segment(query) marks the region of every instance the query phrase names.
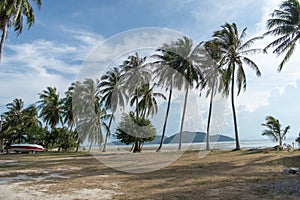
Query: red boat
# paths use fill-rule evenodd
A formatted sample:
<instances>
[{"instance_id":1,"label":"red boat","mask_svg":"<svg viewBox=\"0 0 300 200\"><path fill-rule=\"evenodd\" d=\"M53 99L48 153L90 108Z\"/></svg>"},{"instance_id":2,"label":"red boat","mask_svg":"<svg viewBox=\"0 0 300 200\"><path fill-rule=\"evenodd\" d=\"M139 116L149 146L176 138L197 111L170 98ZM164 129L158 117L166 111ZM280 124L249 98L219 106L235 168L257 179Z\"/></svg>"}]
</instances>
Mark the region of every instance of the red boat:
<instances>
[{"instance_id":1,"label":"red boat","mask_svg":"<svg viewBox=\"0 0 300 200\"><path fill-rule=\"evenodd\" d=\"M11 149L17 152L38 152L45 151L45 148L43 146L35 144L12 144L11 147Z\"/></svg>"}]
</instances>

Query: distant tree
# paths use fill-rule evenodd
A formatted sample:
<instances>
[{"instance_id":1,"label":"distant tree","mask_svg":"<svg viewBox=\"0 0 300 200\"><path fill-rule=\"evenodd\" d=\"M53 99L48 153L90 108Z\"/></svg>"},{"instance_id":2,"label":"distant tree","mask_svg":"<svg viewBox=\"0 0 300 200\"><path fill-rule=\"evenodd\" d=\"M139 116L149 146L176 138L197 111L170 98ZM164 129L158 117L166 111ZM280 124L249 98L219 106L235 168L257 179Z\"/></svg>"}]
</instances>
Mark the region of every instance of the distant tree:
<instances>
[{"instance_id":1,"label":"distant tree","mask_svg":"<svg viewBox=\"0 0 300 200\"><path fill-rule=\"evenodd\" d=\"M283 147L283 141L285 138L287 133L290 128L290 126L288 126L283 129L278 119L277 119L272 116L267 116L266 118L266 122L261 125L267 128L267 129L263 131L262 135L264 136L268 136L274 140L275 142L279 142L279 149L282 149Z\"/></svg>"},{"instance_id":2,"label":"distant tree","mask_svg":"<svg viewBox=\"0 0 300 200\"><path fill-rule=\"evenodd\" d=\"M133 143L134 145L133 151L134 153L139 152L142 150L142 146L144 142L154 140L156 136L156 130L149 120L148 119L136 117L134 113L130 111L130 114L124 114L120 123L117 129L116 134L117 139L121 141L123 143L128 145Z\"/></svg>"},{"instance_id":3,"label":"distant tree","mask_svg":"<svg viewBox=\"0 0 300 200\"><path fill-rule=\"evenodd\" d=\"M285 54L283 60L278 67L278 71L281 71L283 67L288 61L290 59L296 48L297 43L300 42L300 5L299 0L286 0L281 3L280 7L271 14L271 18L267 21L267 25L268 31L263 35L270 35L274 36L279 37L268 45L265 49L266 50L272 47L276 47L272 52L278 55L282 55Z\"/></svg>"},{"instance_id":4,"label":"distant tree","mask_svg":"<svg viewBox=\"0 0 300 200\"><path fill-rule=\"evenodd\" d=\"M34 23L35 21L35 17L34 10L31 4L30 0L1 0L0 3L0 28L2 32L1 40L0 45L0 60L1 60L3 48L7 35L8 29L10 26L14 26L14 30L18 35L22 33L23 29L23 25L24 19L22 19L26 16L28 29L30 29ZM42 4L42 0L32 0L38 7L38 9L40 9Z\"/></svg>"}]
</instances>

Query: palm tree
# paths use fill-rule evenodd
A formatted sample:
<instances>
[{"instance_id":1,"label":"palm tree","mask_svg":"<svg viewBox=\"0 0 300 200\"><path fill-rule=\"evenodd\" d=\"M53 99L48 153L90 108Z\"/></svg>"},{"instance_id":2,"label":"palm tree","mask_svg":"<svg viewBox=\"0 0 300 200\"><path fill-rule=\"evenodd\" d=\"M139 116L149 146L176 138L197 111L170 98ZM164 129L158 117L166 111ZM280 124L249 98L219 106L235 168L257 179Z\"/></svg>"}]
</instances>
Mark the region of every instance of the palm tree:
<instances>
[{"instance_id":1,"label":"palm tree","mask_svg":"<svg viewBox=\"0 0 300 200\"><path fill-rule=\"evenodd\" d=\"M182 86L185 90L185 94L183 111L181 121L180 130L180 134L178 150L181 150L182 141L182 137L183 127L185 116L187 101L189 89L193 87L195 83L198 83L202 79L201 70L201 66L203 49L201 47L202 42L194 47L191 38L183 37L174 42L171 43L171 48L168 53L171 59L169 66L175 70L182 76L181 81L182 79Z\"/></svg>"},{"instance_id":2,"label":"palm tree","mask_svg":"<svg viewBox=\"0 0 300 200\"><path fill-rule=\"evenodd\" d=\"M271 35L279 37L279 38L269 44L265 49L266 50L272 47L276 47L272 52L278 55L282 55L285 54L283 60L278 67L278 71L281 71L283 67L286 63L291 57L295 50L298 41L300 41L300 5L299 0L286 0L281 3L279 8L274 11L271 15L271 19L267 20L267 25L268 31L263 35Z\"/></svg>"},{"instance_id":3,"label":"palm tree","mask_svg":"<svg viewBox=\"0 0 300 200\"><path fill-rule=\"evenodd\" d=\"M30 105L30 106L24 109L23 112L24 118L23 118L25 125L30 127L31 126L41 127L42 125L42 124L38 117L38 110L36 106L34 105Z\"/></svg>"},{"instance_id":4,"label":"palm tree","mask_svg":"<svg viewBox=\"0 0 300 200\"><path fill-rule=\"evenodd\" d=\"M134 96L138 96L140 88L145 84L149 83L151 79L151 74L148 68L147 69L148 65L144 62L146 61L146 57L139 57L138 53L135 53L135 55L129 56L127 60L125 60L121 66L121 67L124 71L124 77L125 83L128 88L128 91L131 96L136 95ZM137 119L139 117L139 113L138 98L136 98L135 101L135 110Z\"/></svg>"},{"instance_id":5,"label":"palm tree","mask_svg":"<svg viewBox=\"0 0 300 200\"><path fill-rule=\"evenodd\" d=\"M158 61L153 62L153 65L155 69L154 72L155 76L154 77L154 81L159 85L160 85L167 90L169 90L168 100L166 112L163 126L162 135L159 147L156 151L159 152L161 149L164 142L167 124L169 113L171 103L173 87L178 89L181 90L182 86L182 82L185 81L182 75L177 72L172 66L174 65L174 60L176 59L172 59L176 56L173 49L172 44L163 44L163 46L162 47L157 49L158 52L161 52L161 54L155 54L151 57L158 59Z\"/></svg>"},{"instance_id":6,"label":"palm tree","mask_svg":"<svg viewBox=\"0 0 300 200\"><path fill-rule=\"evenodd\" d=\"M285 137L287 133L290 128L290 126L288 126L283 129L280 128L282 127L281 125L278 119L277 119L272 116L267 116L266 118L266 122L262 124L263 127L264 125L267 129L263 131L262 135L265 136L265 135L271 137L275 142L279 142L279 149L281 149L283 148L282 143L285 138Z\"/></svg>"},{"instance_id":7,"label":"palm tree","mask_svg":"<svg viewBox=\"0 0 300 200\"><path fill-rule=\"evenodd\" d=\"M6 105L8 111L4 113L5 117L6 124L6 128L5 132L9 135L10 135L8 139L10 142L11 143L19 142L19 143L24 139L23 134L24 136L24 126L23 119L24 101L21 99L14 99L13 102L10 103Z\"/></svg>"},{"instance_id":8,"label":"palm tree","mask_svg":"<svg viewBox=\"0 0 300 200\"><path fill-rule=\"evenodd\" d=\"M118 69L120 68L115 67L114 68L106 72L101 78L101 80L98 86L100 94L102 95L101 102L103 105L107 110L111 110L111 115L107 129L107 131L103 148L103 150L101 151L105 152L108 139L109 138L111 133L110 129L114 115L116 111L118 106L120 106L124 108L126 103L127 97L124 86L124 76L123 72Z\"/></svg>"},{"instance_id":9,"label":"palm tree","mask_svg":"<svg viewBox=\"0 0 300 200\"><path fill-rule=\"evenodd\" d=\"M11 127L12 126L16 126L20 124L21 124L22 119L23 115L23 112L22 112L24 108L24 101L21 99L16 99L18 98L14 99L12 103L8 103L6 106L8 110L5 114L10 118Z\"/></svg>"},{"instance_id":10,"label":"palm tree","mask_svg":"<svg viewBox=\"0 0 300 200\"><path fill-rule=\"evenodd\" d=\"M154 84L151 88L149 83L143 85L140 90L139 96L137 97L132 98L132 100L135 100L135 98L141 99L140 100L138 104L139 109L141 112L140 111L140 116L141 118L145 118L150 115L152 116L158 113L158 104L156 98L159 97L164 99L165 101L166 99L166 98L163 94L158 92L154 92L153 90L156 85Z\"/></svg>"},{"instance_id":11,"label":"palm tree","mask_svg":"<svg viewBox=\"0 0 300 200\"><path fill-rule=\"evenodd\" d=\"M56 88L54 87L47 87L47 89L42 91L43 92L38 94L40 99L37 103L38 103L38 107L37 107L40 111L40 116L46 123L46 127L50 126L51 128L55 128L61 121L62 123L62 102L59 97L59 95Z\"/></svg>"},{"instance_id":12,"label":"palm tree","mask_svg":"<svg viewBox=\"0 0 300 200\"><path fill-rule=\"evenodd\" d=\"M66 92L65 91L65 96L62 100L62 113L63 123L68 125L69 132L68 133L68 137L72 136L73 133L74 137L75 139L75 136L77 140L76 143L76 148L75 152L77 152L79 148L80 142L80 140L77 134L74 134L75 133L73 129L75 124L75 122L73 112L73 98L74 92L77 82L73 82Z\"/></svg>"},{"instance_id":13,"label":"palm tree","mask_svg":"<svg viewBox=\"0 0 300 200\"><path fill-rule=\"evenodd\" d=\"M210 150L210 146L209 142L210 136L210 128L211 120L213 105L213 99L217 92L220 92L221 88L223 87L221 78L222 76L222 71L220 70L221 50L214 40L210 41L208 41L204 43L205 49L208 53L208 60L209 60L208 64L203 71L203 81L202 81L196 86L202 90L206 88L206 97L210 97L209 110L208 115L206 141L206 150Z\"/></svg>"},{"instance_id":14,"label":"palm tree","mask_svg":"<svg viewBox=\"0 0 300 200\"><path fill-rule=\"evenodd\" d=\"M1 61L2 53L5 41L7 35L8 27L13 26L15 31L18 35L22 33L23 29L23 18L26 16L28 29L30 29L35 21L35 16L33 8L30 0L2 0L0 3L0 27L2 31L2 33L0 45L0 59ZM38 7L38 9L40 9L42 4L42 0L32 0Z\"/></svg>"},{"instance_id":15,"label":"palm tree","mask_svg":"<svg viewBox=\"0 0 300 200\"><path fill-rule=\"evenodd\" d=\"M220 64L225 67L222 77L224 86L224 93L227 97L231 91L231 103L233 115L234 128L236 143L236 150L240 150L240 147L238 135L237 119L236 115L234 99L235 92L234 91L236 81L238 90L237 95L239 95L242 88L245 92L246 88L246 77L245 72L243 68L245 64L255 71L257 76L260 77L261 73L254 61L247 57L250 53L255 53L261 50L257 49L250 49L250 48L256 40L263 38L261 37L255 37L245 42L244 41L246 34L246 28L243 29L241 34L239 34L237 27L235 23L230 24L226 23L223 25L221 30L214 32L213 36L216 43L218 45L222 52Z\"/></svg>"},{"instance_id":16,"label":"palm tree","mask_svg":"<svg viewBox=\"0 0 300 200\"><path fill-rule=\"evenodd\" d=\"M104 116L106 116L106 110L101 107L100 102L100 98L98 94L97 87L95 87L99 84L99 80L95 84L95 81L87 77L82 83L77 83L74 92L73 99L74 97L73 103L74 109L73 107L74 116L77 126L77 130L79 134L80 141L83 142L87 139L90 143L89 150L90 151L93 144L99 144L99 149L103 140L102 136L101 123Z\"/></svg>"},{"instance_id":17,"label":"palm tree","mask_svg":"<svg viewBox=\"0 0 300 200\"><path fill-rule=\"evenodd\" d=\"M24 103L22 99L14 99L13 102L6 105L8 111L4 113L6 124L6 128L5 132L10 136L6 138L12 142L21 142L25 140L27 134L27 140L30 135L34 135L33 130L41 130L41 125L42 125L37 116L38 111L34 104L26 108L24 108Z\"/></svg>"},{"instance_id":18,"label":"palm tree","mask_svg":"<svg viewBox=\"0 0 300 200\"><path fill-rule=\"evenodd\" d=\"M68 125L68 126L70 130L71 131L74 125L73 108L72 103L73 105L73 98L74 88L76 83L73 82L66 92L65 91L65 96L62 100L62 113L63 123Z\"/></svg>"}]
</instances>

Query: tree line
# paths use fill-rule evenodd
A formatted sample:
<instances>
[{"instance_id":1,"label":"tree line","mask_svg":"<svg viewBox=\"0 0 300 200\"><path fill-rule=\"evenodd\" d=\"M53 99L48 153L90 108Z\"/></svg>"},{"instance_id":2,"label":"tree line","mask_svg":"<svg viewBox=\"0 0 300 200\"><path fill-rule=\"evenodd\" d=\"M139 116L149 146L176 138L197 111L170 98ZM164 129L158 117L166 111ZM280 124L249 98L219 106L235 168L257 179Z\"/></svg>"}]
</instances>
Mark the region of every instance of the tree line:
<instances>
[{"instance_id":1,"label":"tree line","mask_svg":"<svg viewBox=\"0 0 300 200\"><path fill-rule=\"evenodd\" d=\"M272 47L275 54L285 56L278 67L279 72L291 57L300 38L300 6L298 0L286 0L272 13L270 18L267 22L268 31L262 36L256 37L246 40L246 27L240 31L235 23L226 23L218 30L214 32L210 40L196 44L187 36L159 47L153 56L154 62L147 62L147 57L142 57L137 53L130 56L120 65L108 70L99 80L86 79L81 82L76 82L71 85L63 98L60 97L55 87L49 87L39 94L40 101L24 109L24 102L20 99L16 99L11 103L7 104L8 111L3 114L3 121L1 138L9 143L18 142L38 142L48 147L57 147L61 149L67 149L71 147L78 147L81 142L88 141L90 145L96 144L100 145L104 142L102 151L106 151L107 142L112 133L111 128L117 108L124 109L128 104L131 108L130 112L124 115L115 133L117 138L126 144L133 144L133 152L141 151L142 144L146 141L154 139L156 131L151 122L151 117L157 113L158 109L157 98L168 100L163 127L161 142L157 150L160 151L164 140L172 98L173 89L183 90L185 94L180 126L180 136L178 149L181 149L186 107L189 90L197 88L200 92L204 92L210 100L207 127L207 141L206 150L210 149L209 142L210 122L213 98L217 93L221 93L226 98L230 97L236 145L235 149L240 150L238 127L235 105L235 96L246 90L247 85L245 67L250 67L258 77L262 75L258 66L248 55L266 52ZM278 37L263 49L252 48L255 42L269 35ZM2 31L5 35L5 17L10 20L13 15L7 16L3 14L7 5L1 3L0 7ZM159 86L169 92L167 97L156 91ZM104 129L106 133L105 139L101 136ZM44 121L44 128L40 120ZM19 1L13 1L15 5ZM124 131L127 127L128 131Z\"/></svg>"}]
</instances>

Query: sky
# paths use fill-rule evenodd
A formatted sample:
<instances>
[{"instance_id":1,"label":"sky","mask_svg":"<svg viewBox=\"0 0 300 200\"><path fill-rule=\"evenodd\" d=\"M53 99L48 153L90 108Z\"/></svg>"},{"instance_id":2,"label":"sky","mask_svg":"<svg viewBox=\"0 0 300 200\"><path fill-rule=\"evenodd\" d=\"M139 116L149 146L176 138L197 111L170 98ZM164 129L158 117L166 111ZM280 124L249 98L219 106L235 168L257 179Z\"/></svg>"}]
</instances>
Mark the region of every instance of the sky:
<instances>
[{"instance_id":1,"label":"sky","mask_svg":"<svg viewBox=\"0 0 300 200\"><path fill-rule=\"evenodd\" d=\"M5 105L16 98L22 98L27 106L38 101L38 93L42 92L48 86L55 86L62 96L71 83L79 78L86 69L98 78L108 67L119 62L135 50L141 48L140 54L149 55L149 49L153 49L166 41L172 41L177 35L185 35L193 39L194 44L210 39L213 32L219 29L225 22L236 23L240 31L247 26L247 39L262 35L266 30L266 20L270 17L270 13L277 8L281 1L275 0L220 0L216 1L206 0L116 0L112 1L96 0L79 1L75 0L43 0L42 10L35 9L36 21L32 28L28 31L24 29L23 33L17 37L11 28L8 34L0 67L0 113L6 110ZM300 99L300 70L298 66L300 62L299 51L298 47L293 56L281 72L277 72L277 67L282 59L270 53L266 55L262 54L252 56L262 72L262 77L257 78L253 71L247 69L247 90L239 95L236 99L239 133L241 140L247 140L268 139L260 135L264 128L260 125L264 122L266 116L272 115L280 119L283 126L291 125L288 138L295 139L300 131L300 107L298 103ZM205 131L209 101L195 91L189 97L187 116L184 129L191 131ZM234 137L230 101L216 97L215 104L213 129L225 135ZM182 95L180 91L175 96L172 105L167 135L178 132L179 122L182 109ZM157 127L158 132L162 131L160 125L163 119L166 102L161 102L159 114L153 120ZM264 48L273 38L268 37L256 43L255 47ZM94 61L103 62L95 71L90 70L88 61Z\"/></svg>"}]
</instances>

